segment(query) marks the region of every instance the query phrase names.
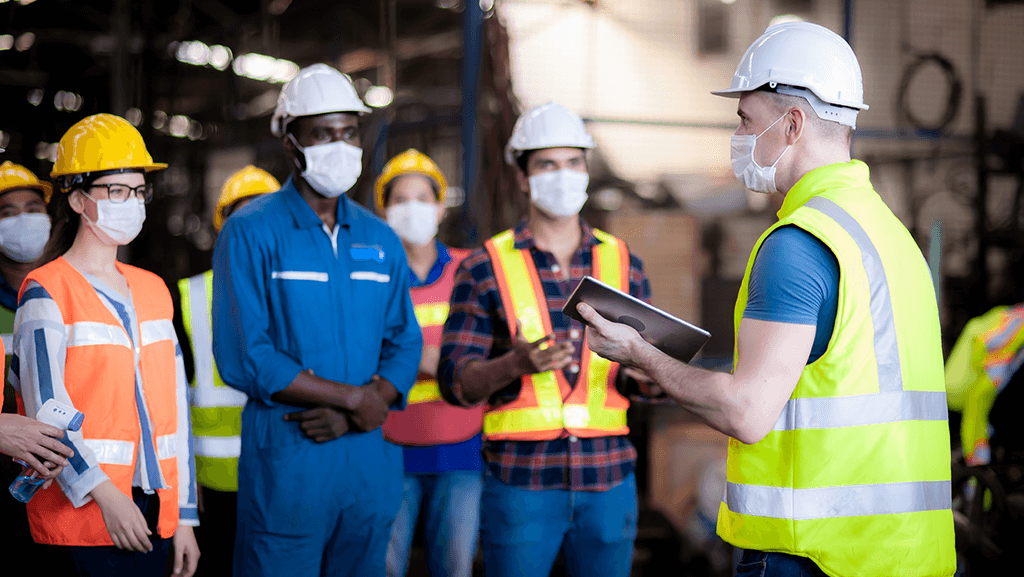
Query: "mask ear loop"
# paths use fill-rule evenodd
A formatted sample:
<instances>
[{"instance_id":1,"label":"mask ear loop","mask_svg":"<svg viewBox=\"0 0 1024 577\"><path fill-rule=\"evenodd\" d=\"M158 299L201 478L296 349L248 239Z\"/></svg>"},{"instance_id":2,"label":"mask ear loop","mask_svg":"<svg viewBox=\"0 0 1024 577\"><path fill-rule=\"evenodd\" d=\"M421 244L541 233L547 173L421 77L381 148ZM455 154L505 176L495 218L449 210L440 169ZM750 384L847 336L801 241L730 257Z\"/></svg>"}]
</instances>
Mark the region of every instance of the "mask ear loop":
<instances>
[{"instance_id":1,"label":"mask ear loop","mask_svg":"<svg viewBox=\"0 0 1024 577\"><path fill-rule=\"evenodd\" d=\"M306 171L306 163L304 153L304 147L299 144L297 140L291 132L287 132L286 135L291 140L299 153L294 156L293 161L301 174Z\"/></svg>"}]
</instances>

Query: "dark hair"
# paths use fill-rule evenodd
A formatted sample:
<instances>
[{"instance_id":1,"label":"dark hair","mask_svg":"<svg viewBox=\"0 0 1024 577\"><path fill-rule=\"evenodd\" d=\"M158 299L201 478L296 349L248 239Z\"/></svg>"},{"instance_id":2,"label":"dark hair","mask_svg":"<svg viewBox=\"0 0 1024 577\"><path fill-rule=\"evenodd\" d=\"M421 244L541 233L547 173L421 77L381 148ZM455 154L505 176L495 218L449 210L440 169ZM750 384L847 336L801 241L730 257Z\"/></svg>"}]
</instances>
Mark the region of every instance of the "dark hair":
<instances>
[{"instance_id":1,"label":"dark hair","mask_svg":"<svg viewBox=\"0 0 1024 577\"><path fill-rule=\"evenodd\" d=\"M391 179L384 187L383 191L382 206L386 207L389 199L392 188L395 182L404 176L417 175L425 177L430 183L436 199L440 200L440 186L438 182L432 178L424 174L418 173L407 173L405 174L401 174Z\"/></svg>"},{"instance_id":2,"label":"dark hair","mask_svg":"<svg viewBox=\"0 0 1024 577\"><path fill-rule=\"evenodd\" d=\"M52 223L50 237L44 250L43 256L44 262L49 262L62 255L71 247L80 227L81 216L70 207L69 198L72 191L67 193L63 192L54 192L47 207Z\"/></svg>"},{"instance_id":3,"label":"dark hair","mask_svg":"<svg viewBox=\"0 0 1024 577\"><path fill-rule=\"evenodd\" d=\"M527 174L527 169L530 158L536 149L523 151L517 158L516 162L521 171L525 174Z\"/></svg>"}]
</instances>

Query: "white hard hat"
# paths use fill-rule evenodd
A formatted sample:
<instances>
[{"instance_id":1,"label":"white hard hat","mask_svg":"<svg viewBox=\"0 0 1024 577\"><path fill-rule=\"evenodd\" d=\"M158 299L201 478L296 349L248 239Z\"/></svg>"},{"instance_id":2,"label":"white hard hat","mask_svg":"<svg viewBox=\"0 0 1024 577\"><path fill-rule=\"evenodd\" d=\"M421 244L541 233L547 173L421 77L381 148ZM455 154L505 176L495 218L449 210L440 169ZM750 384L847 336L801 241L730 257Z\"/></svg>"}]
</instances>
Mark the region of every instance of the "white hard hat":
<instances>
[{"instance_id":1,"label":"white hard hat","mask_svg":"<svg viewBox=\"0 0 1024 577\"><path fill-rule=\"evenodd\" d=\"M371 111L359 98L353 85L348 76L325 64L319 63L300 70L298 74L283 87L279 96L276 108L271 120L271 131L276 136L283 136L288 123L296 117L316 115L333 112L342 112L367 113Z\"/></svg>"},{"instance_id":2,"label":"white hard hat","mask_svg":"<svg viewBox=\"0 0 1024 577\"><path fill-rule=\"evenodd\" d=\"M524 151L546 148L567 147L590 149L595 147L594 141L586 130L580 116L553 101L531 109L520 116L513 128L512 135L505 149L505 159L510 164L515 164L518 157Z\"/></svg>"},{"instance_id":3,"label":"white hard hat","mask_svg":"<svg viewBox=\"0 0 1024 577\"><path fill-rule=\"evenodd\" d=\"M820 118L855 127L857 111L869 109L863 101L863 81L860 65L851 47L841 36L822 26L807 22L789 22L768 27L762 36L752 43L743 56L732 79L730 88L711 93L717 95L738 98L742 93L755 90L767 84L778 92L806 98Z\"/></svg>"}]
</instances>

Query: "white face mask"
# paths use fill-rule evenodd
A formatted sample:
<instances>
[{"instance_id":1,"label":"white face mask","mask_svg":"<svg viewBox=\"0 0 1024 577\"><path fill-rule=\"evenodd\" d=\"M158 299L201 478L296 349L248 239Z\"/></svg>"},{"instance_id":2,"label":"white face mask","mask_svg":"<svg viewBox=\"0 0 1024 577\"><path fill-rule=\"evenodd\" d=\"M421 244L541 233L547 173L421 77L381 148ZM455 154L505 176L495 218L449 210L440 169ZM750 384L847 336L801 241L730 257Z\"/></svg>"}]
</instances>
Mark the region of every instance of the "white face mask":
<instances>
[{"instance_id":1,"label":"white face mask","mask_svg":"<svg viewBox=\"0 0 1024 577\"><path fill-rule=\"evenodd\" d=\"M298 149L304 154L306 168L300 175L317 192L326 198L337 198L352 188L361 174L362 162L362 149L342 141L305 147L300 146L294 136L289 133L288 135Z\"/></svg>"},{"instance_id":2,"label":"white face mask","mask_svg":"<svg viewBox=\"0 0 1024 577\"><path fill-rule=\"evenodd\" d=\"M771 166L763 167L757 164L753 157L756 140L787 115L784 114L758 135L733 135L731 141L731 163L736 177L744 183L745 187L755 192L768 193L774 193L778 191L775 183L776 165L789 149L791 145L787 146Z\"/></svg>"},{"instance_id":3,"label":"white face mask","mask_svg":"<svg viewBox=\"0 0 1024 577\"><path fill-rule=\"evenodd\" d=\"M21 214L0 220L0 250L9 258L17 262L24 263L33 262L40 257L49 238L51 223L49 215L41 213L21 213Z\"/></svg>"},{"instance_id":4,"label":"white face mask","mask_svg":"<svg viewBox=\"0 0 1024 577\"><path fill-rule=\"evenodd\" d=\"M145 203L143 199L132 196L122 203L114 203L108 199L101 199L97 200L88 195L83 193L85 197L93 201L97 208L97 221L92 221L83 211L81 215L83 219L101 239L112 245L127 245L138 235L141 230L146 217Z\"/></svg>"},{"instance_id":5,"label":"white face mask","mask_svg":"<svg viewBox=\"0 0 1024 577\"><path fill-rule=\"evenodd\" d=\"M569 169L563 169L558 171L546 172L529 177L529 183L532 203L547 214L553 217L565 217L577 214L585 203L588 197L586 190L589 182L589 177L587 173Z\"/></svg>"},{"instance_id":6,"label":"white face mask","mask_svg":"<svg viewBox=\"0 0 1024 577\"><path fill-rule=\"evenodd\" d=\"M424 202L416 200L411 200L402 203L393 205L386 208L386 219L389 225L398 235L403 240L415 246L421 246L427 244L436 236L438 228L438 212L440 208L437 204Z\"/></svg>"}]
</instances>

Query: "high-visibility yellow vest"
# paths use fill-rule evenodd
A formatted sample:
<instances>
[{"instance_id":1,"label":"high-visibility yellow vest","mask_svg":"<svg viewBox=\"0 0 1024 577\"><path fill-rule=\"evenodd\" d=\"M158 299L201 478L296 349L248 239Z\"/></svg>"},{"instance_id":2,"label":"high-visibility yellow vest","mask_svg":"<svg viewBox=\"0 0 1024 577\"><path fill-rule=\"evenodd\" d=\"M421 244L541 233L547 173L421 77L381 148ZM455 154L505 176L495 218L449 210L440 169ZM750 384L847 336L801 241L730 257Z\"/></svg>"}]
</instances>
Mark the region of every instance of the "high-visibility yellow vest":
<instances>
[{"instance_id":1,"label":"high-visibility yellow vest","mask_svg":"<svg viewBox=\"0 0 1024 577\"><path fill-rule=\"evenodd\" d=\"M521 390L515 401L498 407L489 407L484 417L484 437L493 440L549 440L571 435L582 437L627 435L626 412L628 400L618 393L614 385L619 365L599 356L588 348L584 339L580 370L576 387L571 389L561 370L523 376ZM548 305L530 250L515 250L514 230L507 230L488 240L484 246L489 253L512 337L516 336L516 320L521 323L524 337L531 342L553 332ZM629 291L629 254L624 242L602 231L594 229L594 234L601 242L593 246L593 277L625 292Z\"/></svg>"},{"instance_id":2,"label":"high-visibility yellow vest","mask_svg":"<svg viewBox=\"0 0 1024 577\"><path fill-rule=\"evenodd\" d=\"M192 348L194 364L194 376L190 385L191 413L195 452L196 475L198 484L220 491L237 491L238 459L240 452L241 412L248 398L245 394L224 384L217 370L212 351L212 327L211 310L213 270L177 282L181 296L182 320Z\"/></svg>"},{"instance_id":3,"label":"high-visibility yellow vest","mask_svg":"<svg viewBox=\"0 0 1024 577\"><path fill-rule=\"evenodd\" d=\"M822 167L806 174L788 193L776 223L753 248L733 316L737 333L747 302L750 271L762 241L779 226L796 225L822 240L838 258L840 274L836 324L824 356L806 366L772 431L752 446L729 440L726 493L719 510L718 533L731 544L748 549L783 552L810 558L833 577L951 576L955 570L950 451L937 304L928 268L915 241L871 187L867 165L855 161Z\"/></svg>"},{"instance_id":4,"label":"high-visibility yellow vest","mask_svg":"<svg viewBox=\"0 0 1024 577\"><path fill-rule=\"evenodd\" d=\"M950 409L962 411L961 439L965 460L972 465L987 464L991 461L989 416L996 397L1024 360L1024 304L1011 307L1000 306L970 321L957 341L946 363L945 380Z\"/></svg>"}]
</instances>

